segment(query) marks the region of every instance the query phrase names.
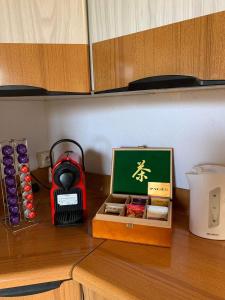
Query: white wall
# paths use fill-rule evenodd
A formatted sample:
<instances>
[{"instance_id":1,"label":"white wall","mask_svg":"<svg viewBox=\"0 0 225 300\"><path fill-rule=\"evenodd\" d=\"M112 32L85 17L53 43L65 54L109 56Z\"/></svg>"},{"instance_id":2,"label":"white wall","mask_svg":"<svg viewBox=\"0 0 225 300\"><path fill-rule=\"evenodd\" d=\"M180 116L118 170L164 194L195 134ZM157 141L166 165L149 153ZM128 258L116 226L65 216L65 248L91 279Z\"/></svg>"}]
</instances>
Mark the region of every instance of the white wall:
<instances>
[{"instance_id":1,"label":"white wall","mask_svg":"<svg viewBox=\"0 0 225 300\"><path fill-rule=\"evenodd\" d=\"M44 101L30 101L29 99L25 101L23 100L10 101L12 100L0 101L0 142L5 139L7 140L12 138L19 139L24 137L27 138L28 142L29 151L31 168L33 169L37 167L36 158L36 151L42 151L48 149L47 124L47 117L45 105Z\"/></svg>"},{"instance_id":2,"label":"white wall","mask_svg":"<svg viewBox=\"0 0 225 300\"><path fill-rule=\"evenodd\" d=\"M87 170L97 173L111 174L111 147L146 145L151 146L174 147L176 186L188 188L185 173L195 164L208 162L225 164L225 90L213 91L201 91L167 94L122 96L53 101L49 102L39 101L17 101L0 101L0 141L5 139L27 137L32 168L36 168L36 152L46 150L57 139L66 137L74 139L81 143L85 150Z\"/></svg>"},{"instance_id":3,"label":"white wall","mask_svg":"<svg viewBox=\"0 0 225 300\"><path fill-rule=\"evenodd\" d=\"M195 164L208 162L215 163L225 163L225 90L210 91L198 91L168 94L120 96L112 97L67 100L48 103L48 123L50 144L60 138L68 137L77 140L84 148L86 155L86 162L87 170L97 173L111 174L111 147L146 145L156 147L174 147L176 187L188 188L185 173Z\"/></svg>"}]
</instances>

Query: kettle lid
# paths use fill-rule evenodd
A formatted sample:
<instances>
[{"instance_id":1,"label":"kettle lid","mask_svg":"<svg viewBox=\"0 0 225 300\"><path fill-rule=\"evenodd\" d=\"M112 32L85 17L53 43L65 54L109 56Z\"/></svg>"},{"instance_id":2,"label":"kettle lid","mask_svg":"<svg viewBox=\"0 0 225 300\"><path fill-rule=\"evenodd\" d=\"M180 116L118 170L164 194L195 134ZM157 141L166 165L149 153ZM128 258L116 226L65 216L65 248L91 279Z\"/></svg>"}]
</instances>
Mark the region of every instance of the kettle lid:
<instances>
[{"instance_id":1,"label":"kettle lid","mask_svg":"<svg viewBox=\"0 0 225 300\"><path fill-rule=\"evenodd\" d=\"M200 164L195 166L194 166L191 173L197 174L208 173L220 173L225 174L225 165L217 164Z\"/></svg>"}]
</instances>

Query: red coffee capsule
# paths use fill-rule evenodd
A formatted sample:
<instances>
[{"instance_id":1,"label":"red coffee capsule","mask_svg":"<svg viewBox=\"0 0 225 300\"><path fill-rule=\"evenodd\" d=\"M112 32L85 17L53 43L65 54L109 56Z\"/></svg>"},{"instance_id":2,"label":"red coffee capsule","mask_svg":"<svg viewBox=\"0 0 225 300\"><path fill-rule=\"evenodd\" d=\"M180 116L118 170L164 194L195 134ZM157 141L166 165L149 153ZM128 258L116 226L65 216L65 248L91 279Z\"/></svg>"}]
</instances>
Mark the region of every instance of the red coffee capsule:
<instances>
[{"instance_id":1,"label":"red coffee capsule","mask_svg":"<svg viewBox=\"0 0 225 300\"><path fill-rule=\"evenodd\" d=\"M25 197L27 200L32 201L33 199L33 194L27 194Z\"/></svg>"},{"instance_id":2,"label":"red coffee capsule","mask_svg":"<svg viewBox=\"0 0 225 300\"><path fill-rule=\"evenodd\" d=\"M32 190L30 189L32 189L30 185L26 184L28 185L23 186L25 187L23 188L25 192L28 192Z\"/></svg>"},{"instance_id":3,"label":"red coffee capsule","mask_svg":"<svg viewBox=\"0 0 225 300\"><path fill-rule=\"evenodd\" d=\"M31 202L27 202L26 204L26 208L30 210L34 209L33 208L33 203Z\"/></svg>"},{"instance_id":4,"label":"red coffee capsule","mask_svg":"<svg viewBox=\"0 0 225 300\"><path fill-rule=\"evenodd\" d=\"M31 176L30 175L26 175L24 178L25 181L27 182L31 182Z\"/></svg>"},{"instance_id":5,"label":"red coffee capsule","mask_svg":"<svg viewBox=\"0 0 225 300\"><path fill-rule=\"evenodd\" d=\"M20 170L22 173L26 173L30 171L29 170L28 166L24 165L23 165Z\"/></svg>"},{"instance_id":6,"label":"red coffee capsule","mask_svg":"<svg viewBox=\"0 0 225 300\"><path fill-rule=\"evenodd\" d=\"M36 216L37 215L36 212L32 211L28 214L28 218L30 219L34 219Z\"/></svg>"}]
</instances>

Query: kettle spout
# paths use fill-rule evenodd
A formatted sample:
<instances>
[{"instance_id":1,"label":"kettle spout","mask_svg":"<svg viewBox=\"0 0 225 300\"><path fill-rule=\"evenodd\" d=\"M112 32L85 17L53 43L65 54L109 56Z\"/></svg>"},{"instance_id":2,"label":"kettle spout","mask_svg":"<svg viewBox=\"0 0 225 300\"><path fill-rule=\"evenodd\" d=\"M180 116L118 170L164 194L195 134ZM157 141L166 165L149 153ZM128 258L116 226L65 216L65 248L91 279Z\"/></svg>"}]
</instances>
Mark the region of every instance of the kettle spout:
<instances>
[{"instance_id":1,"label":"kettle spout","mask_svg":"<svg viewBox=\"0 0 225 300\"><path fill-rule=\"evenodd\" d=\"M187 180L189 184L190 189L193 184L196 178L197 177L195 176L199 174L194 172L188 172L190 173L186 173Z\"/></svg>"}]
</instances>

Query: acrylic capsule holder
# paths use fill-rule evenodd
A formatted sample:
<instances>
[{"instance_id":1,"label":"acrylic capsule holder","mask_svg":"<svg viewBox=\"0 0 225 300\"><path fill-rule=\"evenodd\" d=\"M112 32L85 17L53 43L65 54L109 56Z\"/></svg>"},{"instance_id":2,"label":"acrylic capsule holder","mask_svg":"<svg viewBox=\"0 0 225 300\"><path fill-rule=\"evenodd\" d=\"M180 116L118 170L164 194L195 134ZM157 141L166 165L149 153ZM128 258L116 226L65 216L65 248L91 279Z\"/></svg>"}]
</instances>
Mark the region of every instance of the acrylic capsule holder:
<instances>
[{"instance_id":1,"label":"acrylic capsule holder","mask_svg":"<svg viewBox=\"0 0 225 300\"><path fill-rule=\"evenodd\" d=\"M4 214L2 220L6 227L12 231L15 232L37 224L37 216L34 204L29 163L28 148L26 139L19 140L13 140L5 141L0 143L0 158L1 180L1 185Z\"/></svg>"}]
</instances>

